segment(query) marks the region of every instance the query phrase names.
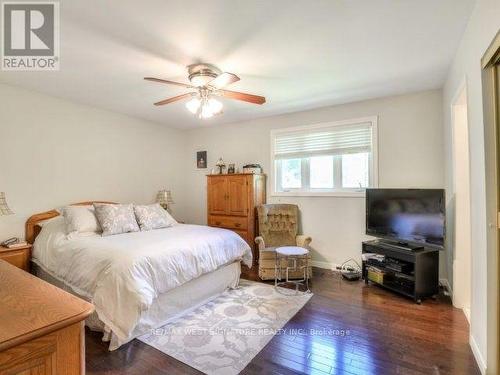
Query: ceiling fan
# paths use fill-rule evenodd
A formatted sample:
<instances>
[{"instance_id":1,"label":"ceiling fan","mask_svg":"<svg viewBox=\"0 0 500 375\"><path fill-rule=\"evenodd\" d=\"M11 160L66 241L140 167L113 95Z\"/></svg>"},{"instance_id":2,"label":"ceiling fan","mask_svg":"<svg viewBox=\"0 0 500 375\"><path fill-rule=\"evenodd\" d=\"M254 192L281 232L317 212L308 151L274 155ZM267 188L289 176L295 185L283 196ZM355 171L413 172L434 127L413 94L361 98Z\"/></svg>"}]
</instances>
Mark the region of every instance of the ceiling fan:
<instances>
[{"instance_id":1,"label":"ceiling fan","mask_svg":"<svg viewBox=\"0 0 500 375\"><path fill-rule=\"evenodd\" d=\"M183 94L154 103L155 106L165 105L180 100L190 98L186 105L188 110L200 118L209 118L217 114L222 113L222 103L213 97L219 96L261 105L267 101L264 97L240 92L225 90L225 87L240 80L238 76L232 73L223 72L214 65L203 63L188 65L188 77L191 84L177 82L151 77L144 77L145 80L173 85L180 86L194 91Z\"/></svg>"}]
</instances>

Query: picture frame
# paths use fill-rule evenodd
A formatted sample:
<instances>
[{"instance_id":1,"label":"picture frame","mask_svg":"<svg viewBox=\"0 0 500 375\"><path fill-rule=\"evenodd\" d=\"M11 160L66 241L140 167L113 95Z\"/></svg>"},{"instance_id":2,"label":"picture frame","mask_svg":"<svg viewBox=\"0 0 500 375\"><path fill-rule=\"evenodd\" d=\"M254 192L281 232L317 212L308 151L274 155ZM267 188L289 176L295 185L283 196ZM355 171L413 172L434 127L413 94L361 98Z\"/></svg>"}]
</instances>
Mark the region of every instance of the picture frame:
<instances>
[{"instance_id":1,"label":"picture frame","mask_svg":"<svg viewBox=\"0 0 500 375\"><path fill-rule=\"evenodd\" d=\"M196 154L196 158L197 168L200 169L206 169L207 167L207 151L198 151Z\"/></svg>"}]
</instances>

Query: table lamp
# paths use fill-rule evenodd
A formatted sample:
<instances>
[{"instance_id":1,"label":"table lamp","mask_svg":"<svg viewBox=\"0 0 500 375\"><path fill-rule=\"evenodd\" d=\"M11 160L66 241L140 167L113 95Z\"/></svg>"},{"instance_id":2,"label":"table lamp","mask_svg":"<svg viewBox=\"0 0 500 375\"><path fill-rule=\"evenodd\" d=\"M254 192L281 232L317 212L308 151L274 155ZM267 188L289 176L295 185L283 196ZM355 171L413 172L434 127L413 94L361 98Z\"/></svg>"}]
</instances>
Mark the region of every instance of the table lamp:
<instances>
[{"instance_id":1,"label":"table lamp","mask_svg":"<svg viewBox=\"0 0 500 375\"><path fill-rule=\"evenodd\" d=\"M170 190L160 190L157 195L157 203L158 203L166 210L170 212L169 206L174 203Z\"/></svg>"},{"instance_id":2,"label":"table lamp","mask_svg":"<svg viewBox=\"0 0 500 375\"><path fill-rule=\"evenodd\" d=\"M9 207L7 204L5 194L4 192L0 192L0 216L7 215L11 215L15 213L9 208Z\"/></svg>"},{"instance_id":3,"label":"table lamp","mask_svg":"<svg viewBox=\"0 0 500 375\"><path fill-rule=\"evenodd\" d=\"M7 204L5 194L4 192L0 192L0 216L12 215L14 213L9 207ZM19 242L18 238L14 237L12 237L5 241L0 244L0 246L5 247L9 245L15 244Z\"/></svg>"}]
</instances>

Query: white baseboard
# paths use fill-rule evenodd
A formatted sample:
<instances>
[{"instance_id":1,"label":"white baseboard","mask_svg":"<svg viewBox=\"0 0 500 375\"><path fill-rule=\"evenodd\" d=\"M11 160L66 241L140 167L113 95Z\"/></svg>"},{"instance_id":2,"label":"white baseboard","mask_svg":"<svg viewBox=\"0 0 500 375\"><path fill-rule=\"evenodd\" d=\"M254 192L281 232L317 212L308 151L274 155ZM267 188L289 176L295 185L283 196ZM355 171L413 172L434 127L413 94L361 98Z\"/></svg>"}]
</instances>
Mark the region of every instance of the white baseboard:
<instances>
[{"instance_id":1,"label":"white baseboard","mask_svg":"<svg viewBox=\"0 0 500 375\"><path fill-rule=\"evenodd\" d=\"M469 324L470 327L470 308L463 307L465 308L462 309L467 320Z\"/></svg>"},{"instance_id":2,"label":"white baseboard","mask_svg":"<svg viewBox=\"0 0 500 375\"><path fill-rule=\"evenodd\" d=\"M313 260L311 263L313 267L315 267L323 269L333 270L335 271L337 266L336 264L328 262L316 261Z\"/></svg>"},{"instance_id":3,"label":"white baseboard","mask_svg":"<svg viewBox=\"0 0 500 375\"><path fill-rule=\"evenodd\" d=\"M448 279L442 278L440 278L439 281L442 286L447 290L453 302L453 291L450 284L449 283ZM463 307L462 310L470 326L470 308Z\"/></svg>"},{"instance_id":4,"label":"white baseboard","mask_svg":"<svg viewBox=\"0 0 500 375\"><path fill-rule=\"evenodd\" d=\"M470 334L469 337L469 343L471 347L472 351L482 375L486 375L486 372L487 368L486 363L484 359L472 334Z\"/></svg>"}]
</instances>

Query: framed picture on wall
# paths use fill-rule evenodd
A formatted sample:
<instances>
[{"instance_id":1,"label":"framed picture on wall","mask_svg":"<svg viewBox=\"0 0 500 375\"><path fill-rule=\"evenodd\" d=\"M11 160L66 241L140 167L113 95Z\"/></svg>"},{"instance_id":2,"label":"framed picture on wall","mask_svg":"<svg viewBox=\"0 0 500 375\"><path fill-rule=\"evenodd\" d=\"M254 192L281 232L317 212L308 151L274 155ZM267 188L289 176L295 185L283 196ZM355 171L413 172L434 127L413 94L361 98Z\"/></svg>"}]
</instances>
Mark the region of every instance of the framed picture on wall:
<instances>
[{"instance_id":1,"label":"framed picture on wall","mask_svg":"<svg viewBox=\"0 0 500 375\"><path fill-rule=\"evenodd\" d=\"M196 153L197 167L198 168L207 168L207 151L199 151Z\"/></svg>"}]
</instances>

